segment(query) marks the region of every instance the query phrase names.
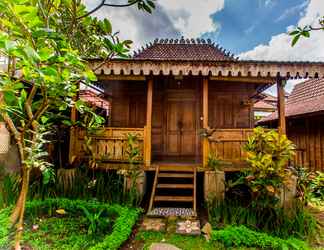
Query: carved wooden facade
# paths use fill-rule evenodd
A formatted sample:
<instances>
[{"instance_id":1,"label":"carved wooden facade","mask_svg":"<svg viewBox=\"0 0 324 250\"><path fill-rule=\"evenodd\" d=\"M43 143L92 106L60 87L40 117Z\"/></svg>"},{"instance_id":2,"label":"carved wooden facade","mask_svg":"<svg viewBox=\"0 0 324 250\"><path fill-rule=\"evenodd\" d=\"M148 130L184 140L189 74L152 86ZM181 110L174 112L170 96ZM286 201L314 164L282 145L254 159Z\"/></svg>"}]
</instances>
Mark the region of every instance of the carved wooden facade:
<instances>
[{"instance_id":1,"label":"carved wooden facade","mask_svg":"<svg viewBox=\"0 0 324 250\"><path fill-rule=\"evenodd\" d=\"M193 162L203 169L207 167L208 155L214 153L222 160L238 166L242 165L244 154L241 148L254 127L253 104L256 97L265 89L273 84L277 84L278 94L279 132L285 133L285 110L284 85L285 80L291 77L324 77L324 63L240 61L231 57L222 61L142 59L114 60L106 63L96 60L89 61L90 66L94 67L99 80L99 84L110 97L112 106L109 123L112 128L107 128L102 132L93 136L93 143L97 159L110 164L127 162L127 133L137 133L139 138L140 156L138 160L146 170L153 167L155 162L163 161L184 162ZM71 137L71 155L82 155L82 132L75 130ZM202 131L212 131L208 138L201 136Z\"/></svg>"}]
</instances>

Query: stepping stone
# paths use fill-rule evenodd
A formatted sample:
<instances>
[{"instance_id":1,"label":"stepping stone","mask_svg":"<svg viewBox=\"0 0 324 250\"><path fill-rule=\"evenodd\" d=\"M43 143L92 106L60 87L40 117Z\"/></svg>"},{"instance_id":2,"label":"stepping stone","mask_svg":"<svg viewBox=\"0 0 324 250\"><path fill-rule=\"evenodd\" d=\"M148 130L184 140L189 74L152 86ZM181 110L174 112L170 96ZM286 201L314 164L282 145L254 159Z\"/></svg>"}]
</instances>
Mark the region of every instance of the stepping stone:
<instances>
[{"instance_id":1,"label":"stepping stone","mask_svg":"<svg viewBox=\"0 0 324 250\"><path fill-rule=\"evenodd\" d=\"M154 243L150 246L149 250L182 250L170 244L164 243Z\"/></svg>"},{"instance_id":2,"label":"stepping stone","mask_svg":"<svg viewBox=\"0 0 324 250\"><path fill-rule=\"evenodd\" d=\"M166 207L162 207L160 208L155 208L148 213L147 215L150 216L162 216L167 217L171 216L188 217L196 217L197 215L192 208L184 208Z\"/></svg>"},{"instance_id":3,"label":"stepping stone","mask_svg":"<svg viewBox=\"0 0 324 250\"><path fill-rule=\"evenodd\" d=\"M166 229L166 220L163 218L151 218L145 217L141 225L141 229L145 231L151 231L164 232Z\"/></svg>"},{"instance_id":4,"label":"stepping stone","mask_svg":"<svg viewBox=\"0 0 324 250\"><path fill-rule=\"evenodd\" d=\"M200 221L198 220L184 220L186 221L181 221L177 222L177 224L176 233L186 235L199 235L201 234L200 227Z\"/></svg>"}]
</instances>

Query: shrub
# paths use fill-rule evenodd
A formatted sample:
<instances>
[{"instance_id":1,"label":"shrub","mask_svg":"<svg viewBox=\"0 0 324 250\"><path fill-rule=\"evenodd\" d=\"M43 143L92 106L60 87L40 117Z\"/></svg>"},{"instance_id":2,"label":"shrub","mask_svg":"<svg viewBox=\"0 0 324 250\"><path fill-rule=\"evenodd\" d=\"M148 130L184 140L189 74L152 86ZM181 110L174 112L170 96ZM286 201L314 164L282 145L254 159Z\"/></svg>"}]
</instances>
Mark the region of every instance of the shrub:
<instances>
[{"instance_id":1,"label":"shrub","mask_svg":"<svg viewBox=\"0 0 324 250\"><path fill-rule=\"evenodd\" d=\"M310 184L310 188L311 190L312 196L321 200L324 201L324 173L322 172L317 171L315 175Z\"/></svg>"},{"instance_id":2,"label":"shrub","mask_svg":"<svg viewBox=\"0 0 324 250\"><path fill-rule=\"evenodd\" d=\"M256 127L254 131L253 135L249 137L248 141L243 148L247 155L246 161L249 165L249 168L246 172L246 176L243 180L251 189L254 205L261 207L275 206L278 204L280 192L283 185L288 184L291 178L291 172L287 168L288 161L293 158L295 146L285 135L282 135L273 130L266 132L262 127Z\"/></svg>"},{"instance_id":3,"label":"shrub","mask_svg":"<svg viewBox=\"0 0 324 250\"><path fill-rule=\"evenodd\" d=\"M139 209L133 209L117 205L113 205L92 201L62 199L61 199L47 199L42 201L38 200L31 201L26 203L26 217L35 217L41 214L46 214L53 215L57 209L63 209L72 213L83 213L81 207L84 207L89 210L93 211L97 211L104 209L106 213L115 214L118 216L113 226L113 230L111 234L106 236L103 241L90 248L91 250L108 249L118 249L123 242L127 240L132 230L132 228L138 218L140 211ZM0 249L6 247L10 242L8 237L10 233L9 224L9 216L12 208L9 207L0 211ZM7 225L7 227L3 226L1 225Z\"/></svg>"},{"instance_id":4,"label":"shrub","mask_svg":"<svg viewBox=\"0 0 324 250\"><path fill-rule=\"evenodd\" d=\"M300 240L294 238L290 238L286 240L277 237L269 236L268 234L254 231L242 225L240 226L229 226L222 230L213 230L211 236L211 241L219 241L223 243L227 247L255 247L263 249L297 249L295 250L309 249L306 244L306 243Z\"/></svg>"},{"instance_id":5,"label":"shrub","mask_svg":"<svg viewBox=\"0 0 324 250\"><path fill-rule=\"evenodd\" d=\"M258 207L248 206L244 206L238 201L226 200L224 201L214 201L213 203L209 203L209 220L212 224L214 228L219 228L228 225L246 225L255 229L263 231L272 235L284 238L295 237L305 239L310 238L315 234L316 228L316 220L301 206L297 206L295 212L288 216L283 208L275 208L259 209Z\"/></svg>"}]
</instances>

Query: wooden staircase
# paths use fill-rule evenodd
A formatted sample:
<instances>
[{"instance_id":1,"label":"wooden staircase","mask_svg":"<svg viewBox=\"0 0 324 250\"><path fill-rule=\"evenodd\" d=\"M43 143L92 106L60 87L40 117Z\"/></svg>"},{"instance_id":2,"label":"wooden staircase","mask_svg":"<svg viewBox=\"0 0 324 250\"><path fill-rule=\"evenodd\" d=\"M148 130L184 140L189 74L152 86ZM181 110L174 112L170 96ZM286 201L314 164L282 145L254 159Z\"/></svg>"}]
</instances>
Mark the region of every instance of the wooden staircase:
<instances>
[{"instance_id":1,"label":"wooden staircase","mask_svg":"<svg viewBox=\"0 0 324 250\"><path fill-rule=\"evenodd\" d=\"M154 208L156 203L165 203L163 202L172 203L172 207L179 207L179 204L188 203L190 204L193 211L196 215L196 166L187 165L189 166L181 165L164 164L156 166L156 169L153 187L151 195L148 213Z\"/></svg>"}]
</instances>

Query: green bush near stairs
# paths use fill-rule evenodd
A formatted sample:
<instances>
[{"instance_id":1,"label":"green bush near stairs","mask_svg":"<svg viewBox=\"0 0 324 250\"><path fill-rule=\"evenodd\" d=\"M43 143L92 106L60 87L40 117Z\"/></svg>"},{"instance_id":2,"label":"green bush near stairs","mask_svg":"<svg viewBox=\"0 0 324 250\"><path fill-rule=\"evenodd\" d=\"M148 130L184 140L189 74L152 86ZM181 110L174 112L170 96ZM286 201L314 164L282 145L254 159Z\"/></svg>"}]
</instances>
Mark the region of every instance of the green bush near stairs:
<instances>
[{"instance_id":1,"label":"green bush near stairs","mask_svg":"<svg viewBox=\"0 0 324 250\"><path fill-rule=\"evenodd\" d=\"M117 217L112 227L112 232L104 237L103 241L89 248L91 250L114 250L119 248L123 242L127 240L132 231L132 229L138 218L141 211L140 209L124 207L119 205L102 203L94 201L59 199L47 199L42 201L38 200L31 201L26 203L26 217L33 218L41 213L45 213L49 215L54 214L56 209L63 209L69 211L81 211L81 207L84 207L88 209L104 209L110 213L117 214ZM11 231L10 227L9 218L12 207L9 207L0 211L0 249L8 249L10 242L10 235Z\"/></svg>"},{"instance_id":2,"label":"green bush near stairs","mask_svg":"<svg viewBox=\"0 0 324 250\"><path fill-rule=\"evenodd\" d=\"M274 237L269 235L265 233L255 231L250 229L243 225L239 226L229 226L221 230L213 230L211 236L211 240L221 242L225 245L226 248L235 247L254 247L262 249L287 250L305 250L309 249L305 242L294 238L282 239L278 237Z\"/></svg>"}]
</instances>

